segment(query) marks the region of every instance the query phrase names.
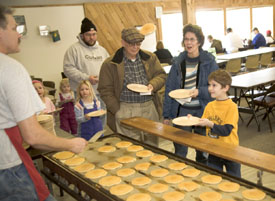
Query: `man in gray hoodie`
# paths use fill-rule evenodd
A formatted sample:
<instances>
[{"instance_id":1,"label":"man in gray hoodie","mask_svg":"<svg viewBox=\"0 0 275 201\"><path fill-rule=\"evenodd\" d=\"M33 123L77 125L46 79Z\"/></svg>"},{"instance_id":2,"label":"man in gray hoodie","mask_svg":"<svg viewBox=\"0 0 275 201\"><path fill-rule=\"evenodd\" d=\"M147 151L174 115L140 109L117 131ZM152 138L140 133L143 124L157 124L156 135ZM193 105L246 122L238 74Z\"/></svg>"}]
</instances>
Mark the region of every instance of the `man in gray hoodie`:
<instances>
[{"instance_id":1,"label":"man in gray hoodie","mask_svg":"<svg viewBox=\"0 0 275 201\"><path fill-rule=\"evenodd\" d=\"M71 89L72 89L75 93L79 84L82 80L89 80L91 83L98 99L100 100L102 110L105 109L105 104L101 99L97 90L99 72L102 64L105 59L109 57L108 52L103 47L98 44L97 39L97 31L96 26L87 18L83 18L81 26L81 33L77 37L79 41L70 46L66 52L64 58L63 65L63 69L65 74L69 79ZM106 120L105 115L102 119L103 125L104 127Z\"/></svg>"}]
</instances>

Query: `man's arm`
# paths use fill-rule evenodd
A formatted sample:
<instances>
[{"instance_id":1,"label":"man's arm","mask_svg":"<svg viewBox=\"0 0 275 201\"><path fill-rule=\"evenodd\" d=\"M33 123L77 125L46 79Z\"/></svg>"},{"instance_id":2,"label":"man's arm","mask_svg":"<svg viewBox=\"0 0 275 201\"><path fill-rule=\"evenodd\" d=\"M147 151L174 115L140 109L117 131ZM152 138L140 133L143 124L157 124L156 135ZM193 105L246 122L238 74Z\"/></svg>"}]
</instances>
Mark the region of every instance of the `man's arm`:
<instances>
[{"instance_id":1,"label":"man's arm","mask_svg":"<svg viewBox=\"0 0 275 201\"><path fill-rule=\"evenodd\" d=\"M86 139L80 138L75 138L71 139L61 138L54 135L50 133L42 127L41 126L37 121L35 115L32 116L19 122L18 123L19 128L24 141L28 144L38 149L59 151L68 150L77 153L79 153L83 151L87 143Z\"/></svg>"}]
</instances>

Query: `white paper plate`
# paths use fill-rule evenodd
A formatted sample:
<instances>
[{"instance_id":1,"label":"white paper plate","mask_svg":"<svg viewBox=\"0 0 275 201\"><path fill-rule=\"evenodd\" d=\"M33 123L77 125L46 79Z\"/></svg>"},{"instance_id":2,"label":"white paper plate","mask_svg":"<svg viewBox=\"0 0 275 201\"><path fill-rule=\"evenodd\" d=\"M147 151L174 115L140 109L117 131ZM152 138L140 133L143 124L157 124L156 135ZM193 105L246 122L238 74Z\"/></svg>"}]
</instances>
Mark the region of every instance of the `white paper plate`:
<instances>
[{"instance_id":1,"label":"white paper plate","mask_svg":"<svg viewBox=\"0 0 275 201\"><path fill-rule=\"evenodd\" d=\"M146 85L138 84L128 84L127 87L129 90L140 93L145 93L150 91Z\"/></svg>"},{"instance_id":2,"label":"white paper plate","mask_svg":"<svg viewBox=\"0 0 275 201\"><path fill-rule=\"evenodd\" d=\"M190 126L197 125L199 122L200 118L191 116L192 117L183 116L182 117L178 117L172 120L172 123L176 125L183 126Z\"/></svg>"},{"instance_id":3,"label":"white paper plate","mask_svg":"<svg viewBox=\"0 0 275 201\"><path fill-rule=\"evenodd\" d=\"M169 91L169 95L171 98L178 99L188 98L191 97L191 91L193 90L185 89L176 89L178 90L174 90L170 92Z\"/></svg>"}]
</instances>

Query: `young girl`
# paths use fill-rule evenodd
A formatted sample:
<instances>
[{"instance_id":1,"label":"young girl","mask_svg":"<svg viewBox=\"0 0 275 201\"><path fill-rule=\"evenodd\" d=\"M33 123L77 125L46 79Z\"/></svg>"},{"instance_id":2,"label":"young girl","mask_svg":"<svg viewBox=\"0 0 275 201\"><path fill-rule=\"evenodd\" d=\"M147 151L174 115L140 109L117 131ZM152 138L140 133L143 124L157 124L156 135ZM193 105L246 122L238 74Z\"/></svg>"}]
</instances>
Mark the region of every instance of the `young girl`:
<instances>
[{"instance_id":1,"label":"young girl","mask_svg":"<svg viewBox=\"0 0 275 201\"><path fill-rule=\"evenodd\" d=\"M102 130L103 129L102 124L100 117L90 117L86 114L95 111L100 109L100 103L97 99L93 91L93 89L89 81L85 80L83 81L82 81L78 87L77 92L77 101L75 105L75 110L76 118L77 122L81 123L80 126L80 131L81 137L86 138L84 139L88 140L97 132Z\"/></svg>"},{"instance_id":2,"label":"young girl","mask_svg":"<svg viewBox=\"0 0 275 201\"><path fill-rule=\"evenodd\" d=\"M59 117L60 115L60 128L74 135L77 135L77 124L74 111L74 95L73 91L71 91L69 83L69 81L66 77L65 79L62 79L60 83L60 91L58 99L58 106L63 108L60 112Z\"/></svg>"},{"instance_id":3,"label":"young girl","mask_svg":"<svg viewBox=\"0 0 275 201\"><path fill-rule=\"evenodd\" d=\"M42 83L43 82L41 82L37 80L33 80L32 82L36 90L42 101L45 105L46 107L43 112L44 113L50 113L56 110L56 109L53 103L50 99L50 98L46 96L46 92L44 87Z\"/></svg>"}]
</instances>

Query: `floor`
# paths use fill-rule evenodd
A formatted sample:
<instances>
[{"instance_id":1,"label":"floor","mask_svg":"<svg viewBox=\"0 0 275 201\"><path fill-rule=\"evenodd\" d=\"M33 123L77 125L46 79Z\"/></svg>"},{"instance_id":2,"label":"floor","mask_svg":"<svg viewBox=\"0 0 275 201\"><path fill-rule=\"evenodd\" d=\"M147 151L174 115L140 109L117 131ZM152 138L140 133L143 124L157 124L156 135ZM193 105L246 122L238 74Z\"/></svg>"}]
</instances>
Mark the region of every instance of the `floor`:
<instances>
[{"instance_id":1,"label":"floor","mask_svg":"<svg viewBox=\"0 0 275 201\"><path fill-rule=\"evenodd\" d=\"M261 132L257 132L257 126L254 120L247 128L246 124L251 116L247 114L241 114L244 121L240 120L239 123L239 133L240 145L246 147L253 149L270 154L275 155L275 131L273 131L273 133L270 132L267 120L261 122ZM250 181L257 184L257 170L253 168L242 165L242 178L246 180ZM262 181L264 186L274 190L275 188L275 175L267 172L263 173ZM65 193L65 195L61 197L59 195L59 188L54 185L54 194L55 198L59 201L71 201L76 200L69 195ZM173 145L171 141L161 140L160 145L161 148L172 152L174 151ZM195 151L193 149L189 149L189 152L187 158L194 160L195 155ZM273 123L273 129L275 130L275 119L271 114L272 125ZM56 133L62 136L62 132L59 129L57 124ZM106 135L112 133L107 127Z\"/></svg>"}]
</instances>

